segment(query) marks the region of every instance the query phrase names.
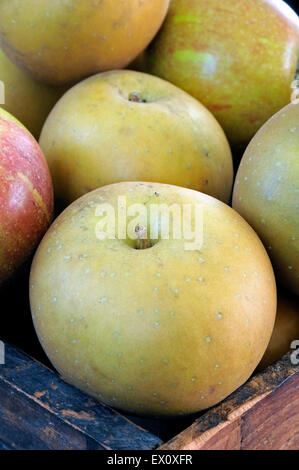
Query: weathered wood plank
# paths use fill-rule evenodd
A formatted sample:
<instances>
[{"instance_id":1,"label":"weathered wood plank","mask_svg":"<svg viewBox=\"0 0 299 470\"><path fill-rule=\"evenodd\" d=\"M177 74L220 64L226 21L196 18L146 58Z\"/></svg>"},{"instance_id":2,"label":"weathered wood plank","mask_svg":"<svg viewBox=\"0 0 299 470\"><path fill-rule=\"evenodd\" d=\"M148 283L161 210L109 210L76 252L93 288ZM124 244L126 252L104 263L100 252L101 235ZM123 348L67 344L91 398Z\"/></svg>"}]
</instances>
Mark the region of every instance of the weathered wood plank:
<instances>
[{"instance_id":1,"label":"weathered wood plank","mask_svg":"<svg viewBox=\"0 0 299 470\"><path fill-rule=\"evenodd\" d=\"M4 381L0 381L0 439L14 449L40 450L103 449L100 445L91 438L63 421L44 408L38 405L28 397L11 386Z\"/></svg>"},{"instance_id":2,"label":"weathered wood plank","mask_svg":"<svg viewBox=\"0 0 299 470\"><path fill-rule=\"evenodd\" d=\"M63 381L54 373L14 347L6 344L6 364L0 367L0 449L152 449L160 445L162 450L222 449L299 449L299 368L291 365L288 355L263 372L256 375L221 404L206 412L184 431L164 445L158 437L135 425L127 419L104 405L100 404Z\"/></svg>"},{"instance_id":3,"label":"weathered wood plank","mask_svg":"<svg viewBox=\"0 0 299 470\"><path fill-rule=\"evenodd\" d=\"M264 371L254 376L244 385L219 405L209 410L189 427L173 439L159 448L165 450L193 450L200 449L204 450L219 449L223 450L252 449L299 449L299 367L291 364L288 354Z\"/></svg>"},{"instance_id":4,"label":"weathered wood plank","mask_svg":"<svg viewBox=\"0 0 299 470\"><path fill-rule=\"evenodd\" d=\"M60 379L58 375L31 358L13 346L6 344L6 350L5 365L0 366L0 438L6 446L16 448L50 448L61 449L65 448L86 449L93 449L97 448L119 450L141 450L152 449L163 443L158 437L136 425L115 411L91 398Z\"/></svg>"},{"instance_id":5,"label":"weathered wood plank","mask_svg":"<svg viewBox=\"0 0 299 470\"><path fill-rule=\"evenodd\" d=\"M0 439L0 451L3 450L13 450L13 448L9 446L2 441Z\"/></svg>"},{"instance_id":6,"label":"weathered wood plank","mask_svg":"<svg viewBox=\"0 0 299 470\"><path fill-rule=\"evenodd\" d=\"M264 449L271 450L292 450L299 449L299 373L288 380L273 393L269 394L266 398L258 403L254 408L249 410L242 419L242 437L241 448L251 450L260 450Z\"/></svg>"}]
</instances>

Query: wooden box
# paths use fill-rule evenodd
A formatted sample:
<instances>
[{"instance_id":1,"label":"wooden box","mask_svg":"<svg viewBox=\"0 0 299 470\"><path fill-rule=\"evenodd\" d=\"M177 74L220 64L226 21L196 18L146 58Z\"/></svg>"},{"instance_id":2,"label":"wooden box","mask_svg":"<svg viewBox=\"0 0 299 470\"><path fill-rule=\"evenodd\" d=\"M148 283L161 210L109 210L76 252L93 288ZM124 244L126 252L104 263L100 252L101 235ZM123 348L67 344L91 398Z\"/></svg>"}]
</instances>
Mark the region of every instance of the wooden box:
<instances>
[{"instance_id":1,"label":"wooden box","mask_svg":"<svg viewBox=\"0 0 299 470\"><path fill-rule=\"evenodd\" d=\"M176 420L156 420L124 415L96 401L65 382L51 369L39 345L32 326L28 304L27 283L22 283L22 289L18 286L18 296L14 285L1 296L2 302L6 300L6 308L2 307L2 321L0 335L5 345L5 364L0 366L0 449L86 449L141 450L160 449L164 450L229 449L299 449L299 367L291 364L290 355L286 355L263 372L256 374L245 384L220 404L197 416ZM44 365L30 356L37 357ZM26 350L30 355L25 354L21 349Z\"/></svg>"}]
</instances>

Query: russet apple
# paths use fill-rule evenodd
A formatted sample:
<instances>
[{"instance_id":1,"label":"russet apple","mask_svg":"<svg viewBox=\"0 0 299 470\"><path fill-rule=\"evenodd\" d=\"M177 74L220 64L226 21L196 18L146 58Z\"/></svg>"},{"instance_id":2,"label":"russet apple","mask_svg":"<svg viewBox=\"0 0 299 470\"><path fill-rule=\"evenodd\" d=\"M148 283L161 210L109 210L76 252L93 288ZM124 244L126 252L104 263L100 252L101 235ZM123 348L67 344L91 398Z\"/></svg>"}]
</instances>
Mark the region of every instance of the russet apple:
<instances>
[{"instance_id":1,"label":"russet apple","mask_svg":"<svg viewBox=\"0 0 299 470\"><path fill-rule=\"evenodd\" d=\"M44 157L36 141L20 122L0 107L0 284L9 278L28 257L46 231L51 220L53 209L53 192L52 183L48 167Z\"/></svg>"},{"instance_id":2,"label":"russet apple","mask_svg":"<svg viewBox=\"0 0 299 470\"><path fill-rule=\"evenodd\" d=\"M247 148L240 165L235 181L233 197L233 206L247 221L262 239L272 261L278 277L286 287L298 295L299 291L299 103L291 103L276 114L260 129Z\"/></svg>"},{"instance_id":3,"label":"russet apple","mask_svg":"<svg viewBox=\"0 0 299 470\"><path fill-rule=\"evenodd\" d=\"M279 293L277 301L277 311L275 323L272 335L266 351L258 367L258 370L262 370L266 368L291 350L293 341L299 341L299 308L297 299L295 296L287 295L283 293Z\"/></svg>"},{"instance_id":4,"label":"russet apple","mask_svg":"<svg viewBox=\"0 0 299 470\"><path fill-rule=\"evenodd\" d=\"M247 145L258 129L275 113L290 101L291 87L299 54L299 20L297 16L286 3L280 0L172 0L167 17L160 31L144 55L140 60L146 71L168 80L189 93L205 105L215 116L222 126L231 143L235 146Z\"/></svg>"},{"instance_id":5,"label":"russet apple","mask_svg":"<svg viewBox=\"0 0 299 470\"><path fill-rule=\"evenodd\" d=\"M155 183L123 182L100 188L83 196L70 205L55 221L43 239L35 255L30 275L30 301L34 324L41 343L52 363L64 379L107 404L132 412L153 415L169 415L188 414L211 406L223 399L247 380L259 362L266 349L272 332L276 310L276 288L272 267L264 247L251 227L229 206L205 194L185 188ZM199 249L186 249L186 238L162 237L167 222L163 218L152 216L152 207L170 207L190 207L192 227L201 227L195 223L195 209L202 208L203 242ZM108 238L100 237L102 233L111 233L108 229L96 230L102 218L103 208L110 214L106 224L112 219L114 210L116 227L122 219L126 230L133 225L137 239L117 234ZM145 209L148 222L144 225L139 213L135 218L136 204ZM158 228L157 235L152 237L152 228Z\"/></svg>"},{"instance_id":6,"label":"russet apple","mask_svg":"<svg viewBox=\"0 0 299 470\"><path fill-rule=\"evenodd\" d=\"M55 87L40 83L34 80L23 71L10 62L4 53L0 49L0 80L3 84L4 88L4 103L0 105L7 111L14 116L38 139L43 125L49 113L54 105L66 90L66 87Z\"/></svg>"},{"instance_id":7,"label":"russet apple","mask_svg":"<svg viewBox=\"0 0 299 470\"><path fill-rule=\"evenodd\" d=\"M163 21L167 11L169 0L71 0L61 1L45 0L41 1L31 0L0 0L0 45L12 61L34 76L38 80L56 84L67 83L77 81L85 77L101 71L125 67L147 46L157 32Z\"/></svg>"},{"instance_id":8,"label":"russet apple","mask_svg":"<svg viewBox=\"0 0 299 470\"><path fill-rule=\"evenodd\" d=\"M230 197L233 179L233 172L231 151L223 131L211 113L196 100L170 83L150 75L132 71L125 70L102 73L86 79L69 90L54 107L43 128L40 139L40 143L49 165L53 178L56 197L67 203L100 186L122 181L153 181L187 187L201 191L228 202Z\"/></svg>"}]
</instances>

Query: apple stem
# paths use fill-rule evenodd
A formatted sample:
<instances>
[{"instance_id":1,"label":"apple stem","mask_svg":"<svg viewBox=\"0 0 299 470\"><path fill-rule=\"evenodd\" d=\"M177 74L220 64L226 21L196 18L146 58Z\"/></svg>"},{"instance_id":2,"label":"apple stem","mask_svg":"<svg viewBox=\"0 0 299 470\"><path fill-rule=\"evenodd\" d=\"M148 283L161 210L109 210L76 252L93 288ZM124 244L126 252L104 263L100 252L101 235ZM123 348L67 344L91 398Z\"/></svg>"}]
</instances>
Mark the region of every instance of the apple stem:
<instances>
[{"instance_id":1,"label":"apple stem","mask_svg":"<svg viewBox=\"0 0 299 470\"><path fill-rule=\"evenodd\" d=\"M137 236L136 243L136 249L144 249L149 248L152 246L150 241L147 237L147 229L145 226L141 225L137 225L135 228L135 232Z\"/></svg>"},{"instance_id":2,"label":"apple stem","mask_svg":"<svg viewBox=\"0 0 299 470\"><path fill-rule=\"evenodd\" d=\"M133 102L142 103L146 103L146 100L140 96L142 95L138 92L133 92L131 93L130 93L129 97L129 101Z\"/></svg>"}]
</instances>

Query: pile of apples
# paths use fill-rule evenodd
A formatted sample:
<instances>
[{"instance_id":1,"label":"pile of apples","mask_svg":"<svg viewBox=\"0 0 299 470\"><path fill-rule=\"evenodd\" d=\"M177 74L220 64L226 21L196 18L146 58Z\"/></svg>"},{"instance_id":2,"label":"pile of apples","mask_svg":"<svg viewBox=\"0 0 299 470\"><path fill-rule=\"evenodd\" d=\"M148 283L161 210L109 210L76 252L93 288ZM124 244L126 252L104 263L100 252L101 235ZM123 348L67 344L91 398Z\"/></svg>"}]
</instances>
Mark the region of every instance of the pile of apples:
<instances>
[{"instance_id":1,"label":"pile of apples","mask_svg":"<svg viewBox=\"0 0 299 470\"><path fill-rule=\"evenodd\" d=\"M107 404L133 413L162 416L186 415L213 406L241 386L258 366L263 368L289 350L291 340L299 339L299 124L299 81L295 79L299 54L299 16L282 0L58 0L1 0L0 7L0 75L6 99L0 109L0 285L16 274L37 247L30 274L30 299L33 322L40 341L51 362L64 379ZM132 211L135 203L147 207L153 204L201 207L203 216L203 240L199 249L185 250L185 239L163 239L158 215L142 224ZM125 233L130 224L135 226L136 239L96 237L97 207L104 204L117 210L121 198L130 210L125 217ZM52 223L54 198L62 212ZM277 309L277 285L290 292L279 296ZM157 227L157 237L141 236L138 232L148 234Z\"/></svg>"}]
</instances>

